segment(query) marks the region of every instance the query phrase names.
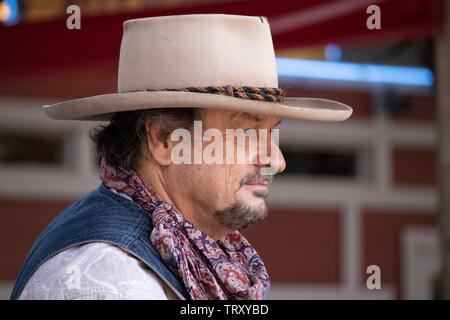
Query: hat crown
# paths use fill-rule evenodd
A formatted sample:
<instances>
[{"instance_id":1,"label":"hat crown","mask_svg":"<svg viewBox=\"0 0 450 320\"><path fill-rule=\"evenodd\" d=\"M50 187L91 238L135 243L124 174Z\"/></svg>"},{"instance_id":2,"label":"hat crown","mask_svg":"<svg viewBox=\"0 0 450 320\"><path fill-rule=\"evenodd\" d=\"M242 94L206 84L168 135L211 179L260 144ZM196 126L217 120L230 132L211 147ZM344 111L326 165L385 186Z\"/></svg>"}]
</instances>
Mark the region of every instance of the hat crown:
<instances>
[{"instance_id":1,"label":"hat crown","mask_svg":"<svg viewBox=\"0 0 450 320\"><path fill-rule=\"evenodd\" d=\"M124 22L124 32L120 52L118 80L118 91L122 92L184 88L189 87L225 86L238 86L278 87L278 80L274 50L269 25L267 19L263 17L257 17L217 14L192 15L170 16L130 20Z\"/></svg>"}]
</instances>

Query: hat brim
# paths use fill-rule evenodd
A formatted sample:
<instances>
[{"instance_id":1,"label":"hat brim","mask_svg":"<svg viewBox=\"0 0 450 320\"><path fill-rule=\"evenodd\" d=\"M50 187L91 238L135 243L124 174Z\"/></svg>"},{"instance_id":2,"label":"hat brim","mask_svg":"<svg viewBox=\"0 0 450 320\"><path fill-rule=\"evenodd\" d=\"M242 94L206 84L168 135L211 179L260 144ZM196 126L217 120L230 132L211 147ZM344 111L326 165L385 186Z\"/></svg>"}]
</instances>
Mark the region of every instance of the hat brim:
<instances>
[{"instance_id":1,"label":"hat brim","mask_svg":"<svg viewBox=\"0 0 450 320\"><path fill-rule=\"evenodd\" d=\"M326 121L344 121L352 115L352 108L340 102L325 99L300 97L300 98L287 97L280 103L243 99L225 95L172 91L140 91L134 92L106 94L66 101L50 105L43 106L47 116L53 119L66 120L93 120L102 121L109 120L113 113L127 111L160 108L202 108L221 109L276 116L283 118L289 118L305 120Z\"/></svg>"}]
</instances>

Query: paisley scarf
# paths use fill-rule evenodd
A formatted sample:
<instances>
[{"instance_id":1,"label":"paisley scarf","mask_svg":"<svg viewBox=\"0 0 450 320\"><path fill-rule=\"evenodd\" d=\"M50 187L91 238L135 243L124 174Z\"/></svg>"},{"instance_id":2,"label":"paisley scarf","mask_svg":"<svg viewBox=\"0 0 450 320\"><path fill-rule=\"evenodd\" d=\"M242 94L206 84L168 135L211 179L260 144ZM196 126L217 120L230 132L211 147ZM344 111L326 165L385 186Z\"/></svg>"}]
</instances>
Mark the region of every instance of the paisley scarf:
<instances>
[{"instance_id":1,"label":"paisley scarf","mask_svg":"<svg viewBox=\"0 0 450 320\"><path fill-rule=\"evenodd\" d=\"M100 177L106 187L114 189L129 196L151 216L154 227L150 238L151 242L168 268L185 286L191 298L195 300L216 299L266 299L270 286L270 281L265 267L262 260L255 250L238 230L216 241L203 232L195 228L193 224L183 218L182 214L169 203L159 200L149 184L144 181L135 171L112 167L102 160Z\"/></svg>"}]
</instances>

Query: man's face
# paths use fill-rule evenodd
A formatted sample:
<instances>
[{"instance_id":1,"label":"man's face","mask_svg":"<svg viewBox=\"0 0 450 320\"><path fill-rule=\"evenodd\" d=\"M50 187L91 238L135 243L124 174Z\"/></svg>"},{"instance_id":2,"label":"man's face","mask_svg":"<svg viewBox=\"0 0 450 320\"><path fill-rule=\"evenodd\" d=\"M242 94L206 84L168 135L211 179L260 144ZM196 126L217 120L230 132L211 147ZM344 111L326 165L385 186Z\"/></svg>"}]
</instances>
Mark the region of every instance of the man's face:
<instances>
[{"instance_id":1,"label":"man's face","mask_svg":"<svg viewBox=\"0 0 450 320\"><path fill-rule=\"evenodd\" d=\"M179 193L197 216L191 219L196 227L202 229L225 230L229 232L240 229L263 219L267 214L267 206L264 199L268 196L268 189L274 174L281 172L285 169L285 162L281 152L271 136L271 131L281 120L277 117L222 110L204 109L202 113L202 137L206 130L214 128L216 135L208 141L202 140L202 151L203 158L200 164L171 164L169 171L169 184L177 184L168 186L173 191ZM205 149L213 143L217 139L222 139L222 164L215 163L207 164L204 158L210 155L217 157L216 151L206 153ZM231 130L243 129L245 133L252 132L257 134L252 136L257 147L250 148L250 138L245 139L244 145L238 138L226 133ZM193 159L195 152L200 152L195 147L193 137L191 150ZM245 161L238 161L238 156L245 152ZM228 148L233 143L234 157ZM220 131L221 135L216 134Z\"/></svg>"}]
</instances>

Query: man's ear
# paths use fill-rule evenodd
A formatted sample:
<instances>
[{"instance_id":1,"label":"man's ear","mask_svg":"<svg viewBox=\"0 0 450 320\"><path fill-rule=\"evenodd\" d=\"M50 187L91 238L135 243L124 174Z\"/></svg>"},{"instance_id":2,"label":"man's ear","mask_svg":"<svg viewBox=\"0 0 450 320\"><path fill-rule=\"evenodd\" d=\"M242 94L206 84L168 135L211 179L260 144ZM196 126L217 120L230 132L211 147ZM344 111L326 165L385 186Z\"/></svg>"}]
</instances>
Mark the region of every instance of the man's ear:
<instances>
[{"instance_id":1,"label":"man's ear","mask_svg":"<svg viewBox=\"0 0 450 320\"><path fill-rule=\"evenodd\" d=\"M146 126L147 138L147 146L151 153L152 157L158 164L162 166L166 166L170 165L172 161L171 157L171 153L174 145L170 138L170 134L163 134L164 130L160 123L153 123L147 122Z\"/></svg>"}]
</instances>

